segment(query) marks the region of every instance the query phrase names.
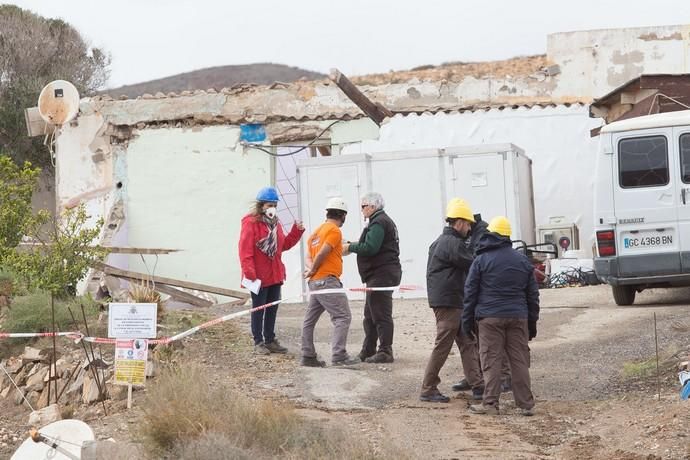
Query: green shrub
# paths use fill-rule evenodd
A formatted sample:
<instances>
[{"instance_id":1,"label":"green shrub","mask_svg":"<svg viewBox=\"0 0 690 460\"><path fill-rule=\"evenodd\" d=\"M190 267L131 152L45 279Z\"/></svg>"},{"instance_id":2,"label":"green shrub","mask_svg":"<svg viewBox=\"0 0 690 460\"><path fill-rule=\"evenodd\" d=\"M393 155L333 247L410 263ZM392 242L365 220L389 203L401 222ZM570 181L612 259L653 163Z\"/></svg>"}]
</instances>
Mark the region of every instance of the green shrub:
<instances>
[{"instance_id":1,"label":"green shrub","mask_svg":"<svg viewBox=\"0 0 690 460\"><path fill-rule=\"evenodd\" d=\"M28 295L14 298L10 309L6 311L6 317L0 328L5 332L48 332L52 330L52 319L50 295L44 292L35 292ZM99 308L97 303L87 297L83 297L66 301L55 301L55 312L56 330L61 331L67 331L74 330L73 322L68 310L69 306L77 319L78 323L82 323L80 303L84 305L87 318L93 320L99 314Z\"/></svg>"}]
</instances>

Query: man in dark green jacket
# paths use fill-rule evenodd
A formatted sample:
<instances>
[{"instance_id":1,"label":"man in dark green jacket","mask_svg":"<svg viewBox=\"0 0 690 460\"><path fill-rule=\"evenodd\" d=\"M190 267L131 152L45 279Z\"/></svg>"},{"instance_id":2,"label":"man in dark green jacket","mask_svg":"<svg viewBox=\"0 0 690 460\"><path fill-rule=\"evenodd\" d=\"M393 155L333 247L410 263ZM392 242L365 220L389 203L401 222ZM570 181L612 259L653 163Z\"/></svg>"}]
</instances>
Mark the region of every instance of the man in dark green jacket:
<instances>
[{"instance_id":1,"label":"man in dark green jacket","mask_svg":"<svg viewBox=\"0 0 690 460\"><path fill-rule=\"evenodd\" d=\"M369 221L357 243L346 243L343 248L344 253L356 253L358 269L362 280L368 287L390 287L399 285L402 273L399 255L399 240L397 228L394 222L384 211L384 200L380 194L373 192L364 195L361 201L362 215ZM365 334L364 342L358 358L370 363L390 363L394 361L392 346L394 329L392 314L392 289L383 291L366 291L363 326Z\"/></svg>"}]
</instances>

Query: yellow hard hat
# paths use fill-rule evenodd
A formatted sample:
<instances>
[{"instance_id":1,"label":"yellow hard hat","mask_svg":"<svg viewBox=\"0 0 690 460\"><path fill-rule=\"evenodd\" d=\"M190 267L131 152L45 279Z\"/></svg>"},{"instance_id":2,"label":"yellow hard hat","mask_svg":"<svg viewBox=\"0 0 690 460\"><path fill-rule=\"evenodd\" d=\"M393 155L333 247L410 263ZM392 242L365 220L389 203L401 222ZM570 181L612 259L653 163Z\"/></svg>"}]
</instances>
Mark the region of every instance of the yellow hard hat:
<instances>
[{"instance_id":1,"label":"yellow hard hat","mask_svg":"<svg viewBox=\"0 0 690 460\"><path fill-rule=\"evenodd\" d=\"M471 209L467 202L458 198L454 198L450 200L447 206L447 210L446 215L447 218L462 219L466 220L475 224L475 220Z\"/></svg>"},{"instance_id":2,"label":"yellow hard hat","mask_svg":"<svg viewBox=\"0 0 690 460\"><path fill-rule=\"evenodd\" d=\"M510 221L504 216L497 216L490 220L488 227L488 232L496 233L502 236L510 238L512 233L512 229Z\"/></svg>"}]
</instances>

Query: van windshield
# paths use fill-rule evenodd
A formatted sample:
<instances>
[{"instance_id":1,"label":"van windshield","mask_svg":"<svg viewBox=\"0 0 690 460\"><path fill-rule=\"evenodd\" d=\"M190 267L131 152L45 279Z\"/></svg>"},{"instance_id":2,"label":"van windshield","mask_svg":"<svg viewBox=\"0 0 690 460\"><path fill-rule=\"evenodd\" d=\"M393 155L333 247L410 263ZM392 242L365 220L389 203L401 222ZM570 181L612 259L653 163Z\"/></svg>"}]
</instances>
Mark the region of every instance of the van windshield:
<instances>
[{"instance_id":1,"label":"van windshield","mask_svg":"<svg viewBox=\"0 0 690 460\"><path fill-rule=\"evenodd\" d=\"M669 183L669 172L667 140L665 136L647 136L645 137L629 138L620 140L618 149L619 157L619 179L621 187L628 188L663 186Z\"/></svg>"}]
</instances>

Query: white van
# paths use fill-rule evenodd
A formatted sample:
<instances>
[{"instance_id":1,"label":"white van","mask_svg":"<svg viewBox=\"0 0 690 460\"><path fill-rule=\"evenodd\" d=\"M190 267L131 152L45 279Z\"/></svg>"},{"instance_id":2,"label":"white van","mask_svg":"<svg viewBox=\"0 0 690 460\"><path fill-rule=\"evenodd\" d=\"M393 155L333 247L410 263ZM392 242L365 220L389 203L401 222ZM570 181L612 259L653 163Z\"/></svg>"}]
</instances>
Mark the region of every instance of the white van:
<instances>
[{"instance_id":1,"label":"white van","mask_svg":"<svg viewBox=\"0 0 690 460\"><path fill-rule=\"evenodd\" d=\"M614 299L618 305L632 305L636 292L653 287L690 286L690 110L638 117L612 123L601 128L599 151L597 155L594 213L597 252L594 263L597 277L612 286Z\"/></svg>"}]
</instances>

